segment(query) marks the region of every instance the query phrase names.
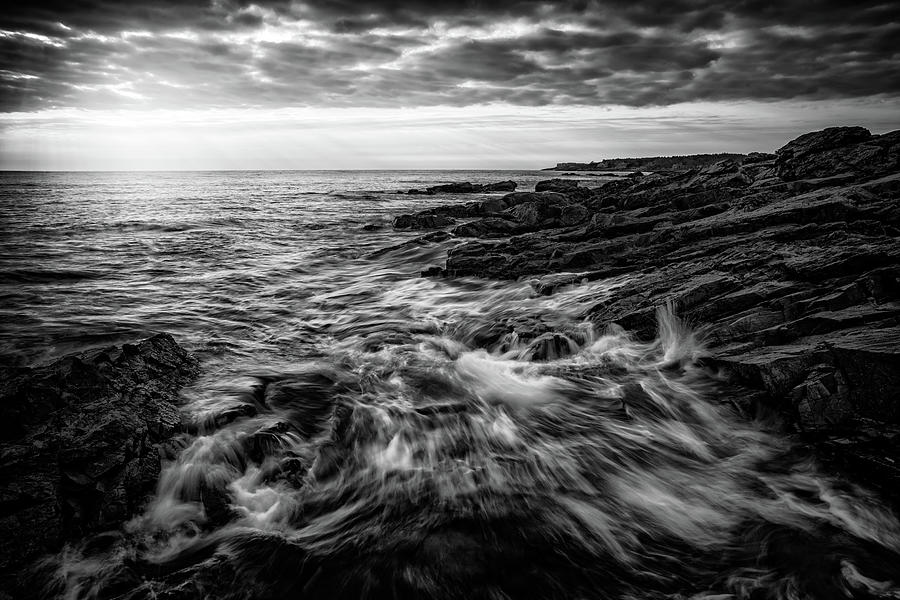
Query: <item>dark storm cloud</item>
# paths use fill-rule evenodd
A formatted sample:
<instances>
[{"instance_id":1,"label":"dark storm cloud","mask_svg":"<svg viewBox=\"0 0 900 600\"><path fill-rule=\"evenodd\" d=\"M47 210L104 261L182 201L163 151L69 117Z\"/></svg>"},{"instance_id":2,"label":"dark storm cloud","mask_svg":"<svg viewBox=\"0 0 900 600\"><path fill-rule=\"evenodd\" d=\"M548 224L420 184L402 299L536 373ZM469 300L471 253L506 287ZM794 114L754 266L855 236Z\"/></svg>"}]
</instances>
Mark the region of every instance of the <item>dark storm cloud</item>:
<instances>
[{"instance_id":1,"label":"dark storm cloud","mask_svg":"<svg viewBox=\"0 0 900 600\"><path fill-rule=\"evenodd\" d=\"M899 94L900 9L895 1L709 2L678 0L652 4L625 0L553 2L450 0L376 2L372 0L319 1L173 1L134 3L83 0L78 2L34 2L0 16L0 111L68 107L197 108L231 106L376 106L459 105L498 102L526 105L583 104L657 105L691 101L849 98Z\"/></svg>"}]
</instances>

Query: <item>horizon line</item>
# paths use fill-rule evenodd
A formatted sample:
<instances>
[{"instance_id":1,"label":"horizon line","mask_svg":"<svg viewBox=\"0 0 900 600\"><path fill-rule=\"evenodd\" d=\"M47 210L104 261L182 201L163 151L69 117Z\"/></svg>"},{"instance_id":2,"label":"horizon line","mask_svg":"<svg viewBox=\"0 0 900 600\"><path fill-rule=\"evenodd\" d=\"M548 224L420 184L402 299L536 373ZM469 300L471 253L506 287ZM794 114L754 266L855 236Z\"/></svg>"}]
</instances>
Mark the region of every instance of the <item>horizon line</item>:
<instances>
[{"instance_id":1,"label":"horizon line","mask_svg":"<svg viewBox=\"0 0 900 600\"><path fill-rule=\"evenodd\" d=\"M483 171L487 172L508 171L553 171L554 167L534 168L502 168L494 169L458 167L456 168L399 168L395 169L387 168L359 169L306 169L292 168L284 169L262 168L228 169L92 169L0 169L0 173L173 173L226 172L386 172L409 171Z\"/></svg>"}]
</instances>

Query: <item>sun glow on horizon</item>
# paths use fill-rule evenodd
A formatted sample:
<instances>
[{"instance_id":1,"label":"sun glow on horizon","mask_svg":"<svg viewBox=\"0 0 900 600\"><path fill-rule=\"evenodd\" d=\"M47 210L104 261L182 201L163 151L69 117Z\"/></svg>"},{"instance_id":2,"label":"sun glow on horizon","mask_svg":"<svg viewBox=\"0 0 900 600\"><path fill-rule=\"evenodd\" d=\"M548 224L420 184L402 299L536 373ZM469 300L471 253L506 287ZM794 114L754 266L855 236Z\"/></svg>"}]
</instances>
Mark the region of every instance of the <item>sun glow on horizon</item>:
<instances>
[{"instance_id":1,"label":"sun glow on horizon","mask_svg":"<svg viewBox=\"0 0 900 600\"><path fill-rule=\"evenodd\" d=\"M723 152L772 151L771 140L787 140L802 132L834 124L834 104L740 103L695 103L647 108L608 106L523 107L497 104L462 107L443 106L408 108L345 108L93 110L67 109L0 114L0 168L8 170L115 170L476 168L540 169L564 161L586 161L612 157ZM847 102L848 124L863 124L878 133L898 126L892 104Z\"/></svg>"}]
</instances>

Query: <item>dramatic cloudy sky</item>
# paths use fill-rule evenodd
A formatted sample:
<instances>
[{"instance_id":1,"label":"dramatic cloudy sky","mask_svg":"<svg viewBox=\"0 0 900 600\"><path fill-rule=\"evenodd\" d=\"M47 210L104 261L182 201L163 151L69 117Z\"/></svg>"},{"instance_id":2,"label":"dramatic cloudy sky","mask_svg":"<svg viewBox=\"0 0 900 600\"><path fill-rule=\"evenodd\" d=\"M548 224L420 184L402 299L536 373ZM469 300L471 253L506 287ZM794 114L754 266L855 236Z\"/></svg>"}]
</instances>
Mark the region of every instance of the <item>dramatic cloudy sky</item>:
<instances>
[{"instance_id":1,"label":"dramatic cloudy sky","mask_svg":"<svg viewBox=\"0 0 900 600\"><path fill-rule=\"evenodd\" d=\"M0 14L0 169L255 168L535 168L566 160L590 160L604 157L722 151L770 150L799 133L833 124L861 124L877 132L900 128L900 3L894 1L770 0L637 2L633 0L551 2L438 0L348 0L144 2L64 0L29 2Z\"/></svg>"}]
</instances>

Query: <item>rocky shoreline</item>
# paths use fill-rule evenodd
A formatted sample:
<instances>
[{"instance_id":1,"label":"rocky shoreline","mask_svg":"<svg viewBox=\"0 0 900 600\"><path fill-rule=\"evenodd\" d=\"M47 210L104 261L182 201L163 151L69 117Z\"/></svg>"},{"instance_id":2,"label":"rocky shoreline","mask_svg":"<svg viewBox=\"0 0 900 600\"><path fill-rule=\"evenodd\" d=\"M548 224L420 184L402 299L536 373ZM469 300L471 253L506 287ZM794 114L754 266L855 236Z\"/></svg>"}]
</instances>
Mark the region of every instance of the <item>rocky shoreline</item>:
<instances>
[{"instance_id":1,"label":"rocky shoreline","mask_svg":"<svg viewBox=\"0 0 900 600\"><path fill-rule=\"evenodd\" d=\"M787 425L836 468L853 473L855 479L882 490L896 506L900 488L900 154L900 131L875 136L862 127L834 127L800 136L770 155L755 154L684 172L619 178L588 189L576 181L557 179L539 183L535 192L518 192L463 205L441 207L397 218L417 228L454 225L451 234L468 240L451 249L444 267L426 270L428 276L472 276L503 279L529 278L541 295L586 281L621 276L627 281L609 300L595 304L584 316L599 324L616 323L646 339L655 335L655 310L668 302L701 333L710 351L707 365L756 397L744 407L751 412L769 406L781 413ZM528 326L510 322L501 326L528 337Z\"/></svg>"},{"instance_id":2,"label":"rocky shoreline","mask_svg":"<svg viewBox=\"0 0 900 600\"><path fill-rule=\"evenodd\" d=\"M174 458L183 427L177 406L179 390L198 375L199 361L179 346L170 334L159 334L142 341L68 356L42 367L3 370L0 381L0 477L4 482L0 504L0 589L13 589L17 572L48 552L57 552L67 542L79 540L96 533L115 530L139 511L155 489L163 458Z\"/></svg>"},{"instance_id":3,"label":"rocky shoreline","mask_svg":"<svg viewBox=\"0 0 900 600\"><path fill-rule=\"evenodd\" d=\"M761 155L730 159L687 172L625 176L589 188L574 180L553 179L538 183L534 192L514 192L396 217L395 228L435 230L412 242L426 244L458 237L443 266L427 269L426 276L528 279L538 294L550 295L564 287L612 277L621 284L606 301L595 304L583 316L601 325L617 323L643 339L656 336L656 308L668 304L702 336L711 354L703 360L713 376L723 380L723 395L751 417L766 409L779 412L787 429L831 467L880 492L889 503L900 506L900 131L876 136L857 126L807 133L776 151L774 159ZM161 460L173 458L191 431L177 409L180 390L198 375L199 362L165 333L139 342L72 355L41 367L5 370L0 381L0 475L6 483L0 503L0 590L24 585L17 574L44 554L58 551L65 543L119 528L144 506L160 475ZM488 348L511 331L523 339L542 335L531 322L500 322L481 343ZM503 191L449 183L460 194ZM499 187L516 189L515 182L500 182Z\"/></svg>"}]
</instances>

